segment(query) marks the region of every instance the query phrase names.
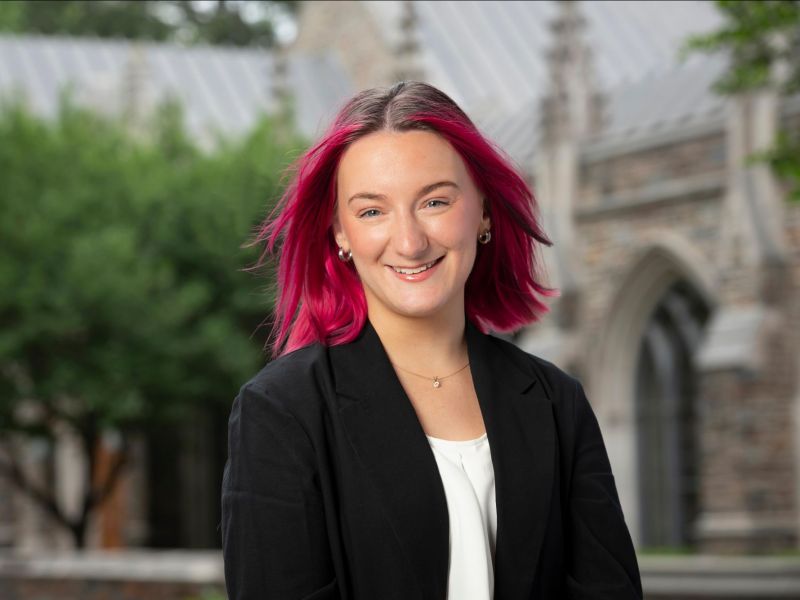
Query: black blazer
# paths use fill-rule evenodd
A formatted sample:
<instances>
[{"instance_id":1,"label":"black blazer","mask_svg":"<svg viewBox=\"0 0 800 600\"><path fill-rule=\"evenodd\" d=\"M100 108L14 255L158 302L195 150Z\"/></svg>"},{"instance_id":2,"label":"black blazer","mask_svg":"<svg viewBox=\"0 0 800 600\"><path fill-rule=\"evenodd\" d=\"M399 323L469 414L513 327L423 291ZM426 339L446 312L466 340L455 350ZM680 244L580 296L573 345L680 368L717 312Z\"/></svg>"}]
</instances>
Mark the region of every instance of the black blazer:
<instances>
[{"instance_id":1,"label":"black blazer","mask_svg":"<svg viewBox=\"0 0 800 600\"><path fill-rule=\"evenodd\" d=\"M242 388L233 405L229 423L229 455L222 483L222 535L226 583L230 600L446 600L449 553L449 521L444 489L428 440L372 325L368 322L353 343L328 348L316 343L272 361ZM472 375L488 436L494 470L498 523L495 560L495 600L634 599L643 597L635 553L624 519L598 423L579 382L552 365L499 338L485 335L467 320L466 333Z\"/></svg>"}]
</instances>

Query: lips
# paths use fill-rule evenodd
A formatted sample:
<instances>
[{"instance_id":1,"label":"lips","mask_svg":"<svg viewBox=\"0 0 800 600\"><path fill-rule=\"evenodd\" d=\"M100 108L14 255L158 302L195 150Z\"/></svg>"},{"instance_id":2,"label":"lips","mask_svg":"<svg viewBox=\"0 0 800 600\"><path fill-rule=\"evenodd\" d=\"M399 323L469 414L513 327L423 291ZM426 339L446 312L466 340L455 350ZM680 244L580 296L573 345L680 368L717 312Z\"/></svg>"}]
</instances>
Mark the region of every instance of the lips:
<instances>
[{"instance_id":1,"label":"lips","mask_svg":"<svg viewBox=\"0 0 800 600\"><path fill-rule=\"evenodd\" d=\"M415 275L426 271L436 265L443 257L439 257L433 261L416 267L399 267L391 266L392 269L397 273L405 275Z\"/></svg>"}]
</instances>

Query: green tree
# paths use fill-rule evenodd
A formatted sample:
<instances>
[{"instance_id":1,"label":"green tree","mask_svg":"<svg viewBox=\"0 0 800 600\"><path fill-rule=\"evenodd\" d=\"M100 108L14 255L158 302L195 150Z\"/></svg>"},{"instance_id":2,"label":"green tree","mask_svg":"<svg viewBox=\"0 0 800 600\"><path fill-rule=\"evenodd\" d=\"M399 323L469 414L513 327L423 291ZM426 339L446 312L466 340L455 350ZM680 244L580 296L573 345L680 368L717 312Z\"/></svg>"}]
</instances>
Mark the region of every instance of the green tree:
<instances>
[{"instance_id":1,"label":"green tree","mask_svg":"<svg viewBox=\"0 0 800 600\"><path fill-rule=\"evenodd\" d=\"M785 96L797 93L800 89L800 0L749 0L743 1L717 0L716 5L724 17L724 23L718 30L707 34L691 36L684 51L723 52L730 58L730 66L715 85L717 91L724 94L737 94L767 86L774 86ZM769 162L777 176L788 183L792 200L800 201L800 127L790 131L780 131L774 148L753 159Z\"/></svg>"},{"instance_id":2,"label":"green tree","mask_svg":"<svg viewBox=\"0 0 800 600\"><path fill-rule=\"evenodd\" d=\"M244 268L254 263L259 249L242 246L279 192L279 174L301 141L290 137L283 146L276 143L276 125L266 118L243 140L222 140L215 151L202 154L185 136L174 107L162 109L148 141L128 135L121 125L64 104L58 119L51 123L32 116L17 103L0 112L0 296L0 440L9 459L0 463L0 472L72 532L76 546L83 546L89 517L110 493L127 460L130 434L160 423L174 421L193 408L230 399L232 393L266 358L259 326L271 309L268 288ZM16 438L52 440L66 426L81 438L88 466L86 490L80 515L66 514L49 488L38 486L25 475L11 441ZM118 431L123 447L106 481L97 482L96 449L103 430Z\"/></svg>"},{"instance_id":3,"label":"green tree","mask_svg":"<svg viewBox=\"0 0 800 600\"><path fill-rule=\"evenodd\" d=\"M231 45L272 47L276 44L275 25L281 19L290 18L297 10L298 2L294 0L218 0L212 4L186 0L4 0L0 5L0 31L83 36L112 37Z\"/></svg>"}]
</instances>

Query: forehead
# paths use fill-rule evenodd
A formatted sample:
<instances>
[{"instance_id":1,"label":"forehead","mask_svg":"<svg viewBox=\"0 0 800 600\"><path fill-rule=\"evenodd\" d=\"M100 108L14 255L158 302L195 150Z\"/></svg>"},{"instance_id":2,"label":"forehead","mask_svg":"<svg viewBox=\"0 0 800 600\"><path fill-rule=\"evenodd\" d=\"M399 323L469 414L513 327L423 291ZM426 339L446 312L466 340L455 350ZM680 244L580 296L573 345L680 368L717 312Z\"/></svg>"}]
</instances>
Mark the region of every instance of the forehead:
<instances>
[{"instance_id":1,"label":"forehead","mask_svg":"<svg viewBox=\"0 0 800 600\"><path fill-rule=\"evenodd\" d=\"M337 176L337 186L339 190L376 192L411 186L425 185L437 180L450 179L460 184L468 179L466 168L460 156L446 140L438 134L427 131L411 131L401 132L381 131L372 133L359 139L347 148L340 161Z\"/></svg>"}]
</instances>

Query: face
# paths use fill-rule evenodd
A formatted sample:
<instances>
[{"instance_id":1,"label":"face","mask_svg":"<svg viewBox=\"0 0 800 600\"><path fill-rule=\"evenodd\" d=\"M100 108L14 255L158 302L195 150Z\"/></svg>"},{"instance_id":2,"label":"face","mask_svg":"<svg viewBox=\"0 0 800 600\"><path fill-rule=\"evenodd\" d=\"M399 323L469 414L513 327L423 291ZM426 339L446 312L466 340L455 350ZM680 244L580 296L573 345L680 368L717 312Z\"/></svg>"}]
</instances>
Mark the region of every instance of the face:
<instances>
[{"instance_id":1,"label":"face","mask_svg":"<svg viewBox=\"0 0 800 600\"><path fill-rule=\"evenodd\" d=\"M363 284L371 320L392 314L407 317L435 317L445 311L464 311L464 287L475 260L479 234L491 227L483 200L459 155L444 138L432 132L422 131L394 132L382 131L367 135L350 145L341 158L337 174L337 202L333 225L336 242L341 247L352 252L352 260Z\"/></svg>"}]
</instances>

